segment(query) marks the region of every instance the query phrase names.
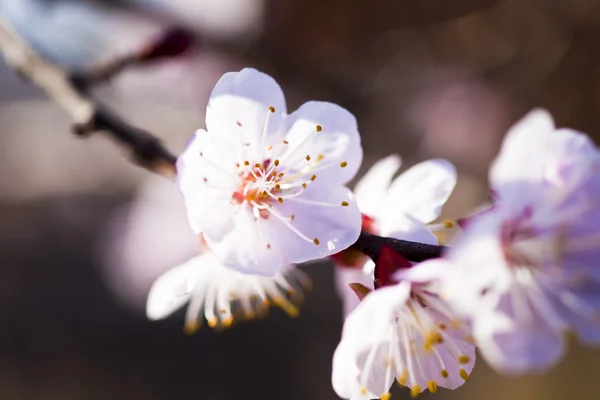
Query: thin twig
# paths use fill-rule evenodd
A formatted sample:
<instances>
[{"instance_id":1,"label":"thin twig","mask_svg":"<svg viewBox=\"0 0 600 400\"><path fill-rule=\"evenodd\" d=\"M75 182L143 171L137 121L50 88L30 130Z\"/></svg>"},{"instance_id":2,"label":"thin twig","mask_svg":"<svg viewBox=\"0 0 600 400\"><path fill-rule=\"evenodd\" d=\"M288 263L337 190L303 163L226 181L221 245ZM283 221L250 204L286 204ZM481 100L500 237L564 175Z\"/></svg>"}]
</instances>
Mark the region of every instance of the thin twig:
<instances>
[{"instance_id":1,"label":"thin twig","mask_svg":"<svg viewBox=\"0 0 600 400\"><path fill-rule=\"evenodd\" d=\"M170 177L175 177L175 157L163 146L158 138L150 133L129 124L113 112L88 95L87 90L90 85L104 81L113 77L127 66L138 62L130 61L118 61L86 77L84 74L70 75L55 64L35 53L5 22L0 19L0 51L4 54L7 64L23 77L41 89L68 114L74 122L75 132L82 137L98 131L104 132L131 155L133 161L153 172ZM390 246L409 260L417 262L432 258L440 257L443 247L381 237L361 232L360 237L352 247L362 252L376 261L383 246ZM173 31L164 36L146 51L137 54L135 60L140 60L140 54L148 60L181 54L180 50L188 45L178 41L173 48L168 47L173 39L186 41L179 31Z\"/></svg>"},{"instance_id":2,"label":"thin twig","mask_svg":"<svg viewBox=\"0 0 600 400\"><path fill-rule=\"evenodd\" d=\"M175 176L175 163L176 157L163 147L159 139L149 133L130 125L98 102L94 100L83 90L77 87L71 82L67 73L57 65L45 59L32 50L4 20L0 19L0 50L3 54L7 64L17 73L41 89L68 114L73 121L76 132L80 135L85 135L100 131L105 133L128 152L132 160L138 164L154 172L171 177Z\"/></svg>"}]
</instances>

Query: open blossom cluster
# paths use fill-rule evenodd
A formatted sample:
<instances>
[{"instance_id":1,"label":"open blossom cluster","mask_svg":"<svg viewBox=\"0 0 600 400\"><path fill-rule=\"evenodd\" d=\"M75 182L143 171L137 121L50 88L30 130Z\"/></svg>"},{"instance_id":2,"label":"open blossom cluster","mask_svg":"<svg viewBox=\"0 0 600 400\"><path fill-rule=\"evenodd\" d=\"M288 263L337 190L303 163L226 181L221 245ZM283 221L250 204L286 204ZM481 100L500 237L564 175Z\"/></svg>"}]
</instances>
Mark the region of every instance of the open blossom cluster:
<instances>
[{"instance_id":1,"label":"open blossom cluster","mask_svg":"<svg viewBox=\"0 0 600 400\"><path fill-rule=\"evenodd\" d=\"M337 290L344 303L344 322L341 339L333 355L332 385L338 396L348 399L388 399L394 381L409 388L413 397L426 390L436 392L441 387L455 390L467 381L474 367L476 347L488 363L501 372L520 373L545 370L555 364L565 352L565 333L574 331L584 344L600 344L600 176L600 152L586 135L569 129L557 129L549 113L535 109L510 129L489 172L492 205L461 220L461 229L440 257L415 264L391 247L383 247L375 262L351 247L359 238L361 232L429 245L439 245L438 232L455 225L449 221L433 225L456 184L456 172L451 163L437 158L415 165L395 178L401 159L394 155L377 162L355 186L354 194L346 186L360 168L362 152L356 119L347 110L327 102L308 102L288 115L282 90L272 78L251 68L224 75L213 90L206 112L206 130L198 130L177 162L178 180L192 231L199 236L199 256L161 275L150 291L147 310L149 318L162 319L187 303L186 331L193 332L205 317L211 327L230 327L235 317L250 318L263 313L268 304L275 304L295 316L308 280L294 264L330 257L335 267Z\"/></svg>"}]
</instances>

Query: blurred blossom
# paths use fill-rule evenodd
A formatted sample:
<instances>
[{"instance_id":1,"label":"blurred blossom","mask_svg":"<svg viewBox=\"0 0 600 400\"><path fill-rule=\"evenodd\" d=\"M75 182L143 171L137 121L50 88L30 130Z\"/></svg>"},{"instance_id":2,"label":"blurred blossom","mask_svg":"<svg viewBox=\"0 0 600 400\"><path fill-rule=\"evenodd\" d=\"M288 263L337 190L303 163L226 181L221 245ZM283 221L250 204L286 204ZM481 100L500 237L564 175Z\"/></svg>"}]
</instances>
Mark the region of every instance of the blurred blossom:
<instances>
[{"instance_id":1,"label":"blurred blossom","mask_svg":"<svg viewBox=\"0 0 600 400\"><path fill-rule=\"evenodd\" d=\"M496 148L496 144L504 126L507 115L507 108L499 94L495 92L484 84L476 80L441 77L432 77L430 82L415 99L414 104L410 112L413 125L417 131L423 132L423 145L429 153L438 154L443 154L450 159L458 161L469 169L478 170L486 167Z\"/></svg>"},{"instance_id":2,"label":"blurred blossom","mask_svg":"<svg viewBox=\"0 0 600 400\"><path fill-rule=\"evenodd\" d=\"M156 320L165 318L189 302L187 310L184 331L190 335L199 329L204 317L211 328L230 328L235 321L249 320L266 315L270 303L282 308L291 317L299 316L299 308L304 302L304 291L310 289L311 285L310 279L293 265L282 267L274 277L244 274L226 266L209 249L203 248L202 254L174 267L159 277L154 283L148 295L146 312L149 319Z\"/></svg>"},{"instance_id":3,"label":"blurred blossom","mask_svg":"<svg viewBox=\"0 0 600 400\"><path fill-rule=\"evenodd\" d=\"M181 264L198 253L199 241L189 228L181 197L174 184L161 177L149 177L142 185L134 201L118 210L109 221L100 250L107 280L110 287L123 301L139 310L143 309L148 291L157 277L175 265Z\"/></svg>"},{"instance_id":4,"label":"blurred blossom","mask_svg":"<svg viewBox=\"0 0 600 400\"><path fill-rule=\"evenodd\" d=\"M500 153L490 168L490 182L495 200L492 207L469 218L463 231L447 254L447 260L431 261L446 269L443 294L456 308L473 321L473 332L484 357L497 369L511 374L546 370L560 359L565 350L564 331L575 330L583 343L600 344L600 276L598 272L600 248L600 153L588 136L569 129L556 129L551 116L544 110L535 110L512 127L504 140Z\"/></svg>"},{"instance_id":5,"label":"blurred blossom","mask_svg":"<svg viewBox=\"0 0 600 400\"><path fill-rule=\"evenodd\" d=\"M157 35L162 27L156 22L130 11L89 1L67 0L54 1L34 0L1 0L0 5L0 16L6 19L17 32L38 51L56 61L72 67L84 67L101 60L106 60L121 54L126 54L141 47L144 43Z\"/></svg>"},{"instance_id":6,"label":"blurred blossom","mask_svg":"<svg viewBox=\"0 0 600 400\"><path fill-rule=\"evenodd\" d=\"M283 266L324 257L346 248L356 241L360 232L361 217L350 190L345 186L355 175L362 161L362 150L356 120L352 114L335 104L324 102L308 102L288 116L283 91L272 77L252 69L224 74L215 87L207 106L206 119L207 131L198 130L177 162L178 184L184 196L189 221L194 232L202 234L211 250L228 266L244 273L272 276Z\"/></svg>"},{"instance_id":7,"label":"blurred blossom","mask_svg":"<svg viewBox=\"0 0 600 400\"><path fill-rule=\"evenodd\" d=\"M170 15L185 25L206 35L218 38L244 40L254 36L259 30L263 21L264 7L263 0L131 0L132 2Z\"/></svg>"}]
</instances>

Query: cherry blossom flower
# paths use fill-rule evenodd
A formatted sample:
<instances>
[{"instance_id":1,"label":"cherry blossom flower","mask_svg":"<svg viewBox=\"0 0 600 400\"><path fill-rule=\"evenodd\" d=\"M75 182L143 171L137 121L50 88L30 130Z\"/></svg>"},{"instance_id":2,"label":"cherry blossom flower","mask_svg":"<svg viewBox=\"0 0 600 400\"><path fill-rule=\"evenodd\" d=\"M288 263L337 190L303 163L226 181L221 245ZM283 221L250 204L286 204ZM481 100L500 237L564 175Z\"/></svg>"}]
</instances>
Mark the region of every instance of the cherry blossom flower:
<instances>
[{"instance_id":1,"label":"cherry blossom flower","mask_svg":"<svg viewBox=\"0 0 600 400\"><path fill-rule=\"evenodd\" d=\"M583 342L600 344L600 275L598 265L600 258L600 153L586 135L567 129L556 129L551 116L543 110L534 110L512 128L504 140L500 153L490 169L490 181L495 200L493 207L471 218L444 260L433 261L448 272L444 275L443 296L473 322L473 334L485 359L502 372L515 373L544 370L556 363L565 351L564 335L565 330L575 330Z\"/></svg>"},{"instance_id":2,"label":"cherry blossom flower","mask_svg":"<svg viewBox=\"0 0 600 400\"><path fill-rule=\"evenodd\" d=\"M211 328L229 328L236 320L247 320L266 315L270 303L277 305L294 318L299 312L298 307L304 300L303 292L310 288L311 283L308 277L294 266L283 267L274 277L267 277L243 274L222 264L214 253L207 251L166 272L155 281L149 293L147 303L147 317L152 320L163 319L188 303L184 332L191 334L201 326L204 317Z\"/></svg>"},{"instance_id":3,"label":"cherry blossom flower","mask_svg":"<svg viewBox=\"0 0 600 400\"><path fill-rule=\"evenodd\" d=\"M396 378L401 385L409 387L413 397L427 389L436 393L438 386L453 389L460 386L468 379L475 362L475 347L470 342L469 328L458 319L436 293L437 277L443 272L438 270L436 263L424 263L413 266L388 247L381 252L378 269L383 271L388 270L379 282L380 286L364 297L361 303L346 319L341 340L334 354L333 360L332 383L335 391L341 398L352 399L390 398L389 389ZM391 273L391 263L398 271Z\"/></svg>"},{"instance_id":4,"label":"cherry blossom flower","mask_svg":"<svg viewBox=\"0 0 600 400\"><path fill-rule=\"evenodd\" d=\"M224 264L241 272L272 276L283 266L328 256L346 248L356 241L360 232L361 218L351 192L344 185L355 176L362 160L362 150L355 117L346 110L328 102L308 102L287 116L284 96L278 84L270 77L253 69L244 69L239 72L227 73L218 82L211 95L206 114L207 131L198 130L177 162L178 182L186 204L189 221L194 232L203 234L209 246Z\"/></svg>"},{"instance_id":5,"label":"cherry blossom flower","mask_svg":"<svg viewBox=\"0 0 600 400\"><path fill-rule=\"evenodd\" d=\"M392 155L376 162L356 185L355 195L359 208L363 214L362 231L383 236L429 244L439 244L434 232L453 226L449 221L436 225L427 225L440 216L442 207L450 195L456 183L456 172L452 164L445 160L439 159L428 160L411 167L394 180L391 180L401 165L400 157ZM358 305L359 300L348 285L352 283L359 283L368 288L373 288L373 271L374 265L368 257L353 249L347 249L331 257L336 266L335 272L336 288L343 302L345 317Z\"/></svg>"}]
</instances>

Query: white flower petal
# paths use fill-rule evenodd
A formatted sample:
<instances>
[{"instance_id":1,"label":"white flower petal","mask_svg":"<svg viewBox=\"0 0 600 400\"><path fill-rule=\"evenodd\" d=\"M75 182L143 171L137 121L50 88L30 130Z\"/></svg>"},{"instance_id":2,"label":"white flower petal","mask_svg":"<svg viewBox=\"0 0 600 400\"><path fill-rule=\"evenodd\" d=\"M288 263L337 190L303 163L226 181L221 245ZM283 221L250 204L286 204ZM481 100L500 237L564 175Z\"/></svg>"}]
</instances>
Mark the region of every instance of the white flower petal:
<instances>
[{"instance_id":1,"label":"white flower petal","mask_svg":"<svg viewBox=\"0 0 600 400\"><path fill-rule=\"evenodd\" d=\"M191 293L199 277L206 262L210 262L211 258L209 255L202 255L191 259L180 265L173 268L162 275L155 281L150 290L148 296L146 312L149 319L154 320L162 319L170 315L188 302Z\"/></svg>"},{"instance_id":2,"label":"white flower petal","mask_svg":"<svg viewBox=\"0 0 600 400\"><path fill-rule=\"evenodd\" d=\"M397 219L403 219L406 214L423 223L428 223L438 217L444 204L450 195L456 183L456 172L454 166L446 160L440 159L434 159L417 164L400 175L392 184L381 210L380 219L387 224L393 225Z\"/></svg>"},{"instance_id":3,"label":"white flower petal","mask_svg":"<svg viewBox=\"0 0 600 400\"><path fill-rule=\"evenodd\" d=\"M289 143L286 151L280 158L288 165L298 165L299 169L322 157L317 168L324 168L316 173L318 177L314 184L321 184L325 182L334 182L338 184L344 184L350 181L356 174L362 162L363 153L355 117L347 110L335 104L326 102L311 101L304 104L297 110L290 114L286 120L287 131L285 138ZM311 161L306 160L307 154Z\"/></svg>"},{"instance_id":4,"label":"white flower petal","mask_svg":"<svg viewBox=\"0 0 600 400\"><path fill-rule=\"evenodd\" d=\"M254 163L263 161L258 159L258 155L263 153L263 146L268 146L263 141L263 129L268 121L265 139L282 133L283 125L283 119L287 113L284 95L280 87L274 79L268 75L251 68L246 68L238 72L227 73L218 81L210 97L206 113L206 123L207 129L211 134L223 136L231 139L231 151L239 152L244 151L247 159ZM269 107L273 107L275 112L271 113Z\"/></svg>"},{"instance_id":5,"label":"white flower petal","mask_svg":"<svg viewBox=\"0 0 600 400\"><path fill-rule=\"evenodd\" d=\"M399 214L395 218L394 220L389 219L380 221L380 234L383 236L403 240L426 244L437 245L439 244L435 235L422 223L412 219L407 215L403 216Z\"/></svg>"},{"instance_id":6,"label":"white flower petal","mask_svg":"<svg viewBox=\"0 0 600 400\"><path fill-rule=\"evenodd\" d=\"M231 217L232 209L230 203L232 195L236 188L235 162L225 162L229 159L222 154L227 154L221 140L210 136L207 132L199 130L190 141L186 149L177 160L178 186L184 197L190 224L194 233L204 232L214 237L220 237L232 228Z\"/></svg>"},{"instance_id":7,"label":"white flower petal","mask_svg":"<svg viewBox=\"0 0 600 400\"><path fill-rule=\"evenodd\" d=\"M511 298L514 294L507 292L500 295L486 298L483 307L491 309L483 311L474 321L474 335L483 356L494 368L506 373L521 373L529 371L544 371L555 364L563 355L565 348L561 330L548 325L548 321L536 312L529 312L530 319L519 318L514 314L528 312L522 309L515 309Z\"/></svg>"},{"instance_id":8,"label":"white flower petal","mask_svg":"<svg viewBox=\"0 0 600 400\"><path fill-rule=\"evenodd\" d=\"M489 179L491 187L504 202L524 195L523 190L528 188L524 184L539 181L543 175L543 168L547 156L544 147L555 129L554 121L551 116L546 110L537 109L530 112L513 126L505 137L499 154L490 168Z\"/></svg>"},{"instance_id":9,"label":"white flower petal","mask_svg":"<svg viewBox=\"0 0 600 400\"><path fill-rule=\"evenodd\" d=\"M375 218L379 218L382 204L391 183L393 177L400 167L401 163L401 158L396 155L391 155L376 162L357 183L354 190L355 197L359 208L362 213Z\"/></svg>"}]
</instances>

